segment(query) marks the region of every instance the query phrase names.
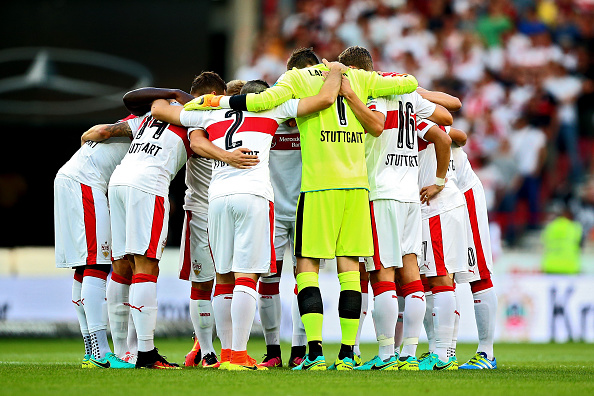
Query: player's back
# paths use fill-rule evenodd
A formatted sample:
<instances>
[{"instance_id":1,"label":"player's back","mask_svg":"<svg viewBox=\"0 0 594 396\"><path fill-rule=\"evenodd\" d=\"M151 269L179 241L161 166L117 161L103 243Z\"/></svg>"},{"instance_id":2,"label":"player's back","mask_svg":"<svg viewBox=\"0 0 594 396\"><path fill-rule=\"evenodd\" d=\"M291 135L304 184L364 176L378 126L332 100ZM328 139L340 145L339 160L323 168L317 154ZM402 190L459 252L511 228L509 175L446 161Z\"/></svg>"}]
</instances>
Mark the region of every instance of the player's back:
<instances>
[{"instance_id":1,"label":"player's back","mask_svg":"<svg viewBox=\"0 0 594 396\"><path fill-rule=\"evenodd\" d=\"M478 177L473 170L469 161L466 153L462 147L452 147L452 159L455 170L456 176L456 183L461 192L465 192L467 191L480 181Z\"/></svg>"},{"instance_id":2,"label":"player's back","mask_svg":"<svg viewBox=\"0 0 594 396\"><path fill-rule=\"evenodd\" d=\"M208 191L212 176L212 160L193 154L191 158L189 158L186 164L186 173L185 182L187 187L185 195L184 205L184 209L196 212L207 213L208 209Z\"/></svg>"},{"instance_id":3,"label":"player's back","mask_svg":"<svg viewBox=\"0 0 594 396\"><path fill-rule=\"evenodd\" d=\"M287 126L286 123L282 123L277 130L272 142L269 161L271 182L273 187L275 202L275 219L294 221L296 208L300 190L301 178L301 168L302 164L301 160L300 137L298 128Z\"/></svg>"}]
</instances>

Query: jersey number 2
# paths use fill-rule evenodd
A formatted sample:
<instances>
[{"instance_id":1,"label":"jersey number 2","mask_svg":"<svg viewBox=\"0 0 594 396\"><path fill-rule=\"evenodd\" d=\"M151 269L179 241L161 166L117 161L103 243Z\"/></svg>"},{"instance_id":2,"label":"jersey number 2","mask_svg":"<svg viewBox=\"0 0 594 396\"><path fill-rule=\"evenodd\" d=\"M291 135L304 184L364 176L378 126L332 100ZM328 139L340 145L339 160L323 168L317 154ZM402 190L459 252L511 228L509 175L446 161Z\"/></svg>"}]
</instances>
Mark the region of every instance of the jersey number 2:
<instances>
[{"instance_id":1,"label":"jersey number 2","mask_svg":"<svg viewBox=\"0 0 594 396\"><path fill-rule=\"evenodd\" d=\"M228 150L239 147L243 144L241 140L233 142L233 135L239 128L243 121L243 111L231 110L225 113L225 118L235 117L235 120L227 131L225 135L225 149Z\"/></svg>"}]
</instances>

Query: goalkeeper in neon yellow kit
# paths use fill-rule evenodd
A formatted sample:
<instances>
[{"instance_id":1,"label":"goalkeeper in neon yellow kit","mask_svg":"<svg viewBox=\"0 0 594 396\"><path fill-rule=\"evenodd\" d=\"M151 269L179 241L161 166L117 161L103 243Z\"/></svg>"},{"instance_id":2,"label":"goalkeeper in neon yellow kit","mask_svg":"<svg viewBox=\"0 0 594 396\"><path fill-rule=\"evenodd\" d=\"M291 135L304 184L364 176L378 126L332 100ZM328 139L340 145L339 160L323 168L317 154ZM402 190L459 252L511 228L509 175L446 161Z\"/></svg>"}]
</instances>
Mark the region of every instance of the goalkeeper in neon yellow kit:
<instances>
[{"instance_id":1,"label":"goalkeeper in neon yellow kit","mask_svg":"<svg viewBox=\"0 0 594 396\"><path fill-rule=\"evenodd\" d=\"M302 163L301 191L296 213L295 239L294 243L297 266L298 303L308 340L309 352L301 365L293 370L326 370L326 365L322 349L322 334L323 306L318 282L319 260L337 258L338 273L341 289L339 300L339 314L342 333L341 347L338 358L328 369L350 370L354 367L353 352L361 308L361 293L358 267L358 256L373 256L373 246L368 195L369 189L364 149L365 131L343 98L339 96L334 104L326 109L308 116L297 118L301 141ZM324 72L329 70L325 63L302 69L293 69L282 75L274 86L259 94L252 94L229 97L200 97L185 105L187 110L197 110L217 108L232 108L236 110L261 111L273 108L292 98L302 98L317 94L324 81ZM417 80L410 74L384 78L375 72L345 68L343 76L348 79L352 88L364 104L371 97L403 94L413 92L418 86Z\"/></svg>"}]
</instances>

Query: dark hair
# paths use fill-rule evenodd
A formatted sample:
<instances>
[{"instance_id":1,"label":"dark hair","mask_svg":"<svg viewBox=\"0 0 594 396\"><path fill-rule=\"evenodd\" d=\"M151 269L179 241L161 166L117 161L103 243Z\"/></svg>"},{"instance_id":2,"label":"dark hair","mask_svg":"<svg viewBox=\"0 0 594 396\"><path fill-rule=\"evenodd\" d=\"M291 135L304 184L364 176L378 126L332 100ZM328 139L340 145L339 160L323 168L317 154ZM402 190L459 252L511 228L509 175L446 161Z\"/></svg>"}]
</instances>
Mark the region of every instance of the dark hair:
<instances>
[{"instance_id":1,"label":"dark hair","mask_svg":"<svg viewBox=\"0 0 594 396\"><path fill-rule=\"evenodd\" d=\"M287 70L290 70L294 68L301 69L321 63L319 59L311 47L308 48L299 48L294 50L289 58L287 62Z\"/></svg>"},{"instance_id":2,"label":"dark hair","mask_svg":"<svg viewBox=\"0 0 594 396\"><path fill-rule=\"evenodd\" d=\"M373 62L372 57L370 53L366 48L359 46L352 46L347 48L340 54L338 58L338 62L342 63L346 66L352 66L368 71L373 71Z\"/></svg>"},{"instance_id":3,"label":"dark hair","mask_svg":"<svg viewBox=\"0 0 594 396\"><path fill-rule=\"evenodd\" d=\"M222 78L218 74L214 72L206 71L195 77L192 83L190 93L194 96L199 96L210 93L214 91L218 95L224 95L226 90L226 84Z\"/></svg>"},{"instance_id":4,"label":"dark hair","mask_svg":"<svg viewBox=\"0 0 594 396\"><path fill-rule=\"evenodd\" d=\"M250 80L245 83L241 89L240 94L242 95L252 93L259 93L269 88L269 84L265 81L261 80Z\"/></svg>"}]
</instances>

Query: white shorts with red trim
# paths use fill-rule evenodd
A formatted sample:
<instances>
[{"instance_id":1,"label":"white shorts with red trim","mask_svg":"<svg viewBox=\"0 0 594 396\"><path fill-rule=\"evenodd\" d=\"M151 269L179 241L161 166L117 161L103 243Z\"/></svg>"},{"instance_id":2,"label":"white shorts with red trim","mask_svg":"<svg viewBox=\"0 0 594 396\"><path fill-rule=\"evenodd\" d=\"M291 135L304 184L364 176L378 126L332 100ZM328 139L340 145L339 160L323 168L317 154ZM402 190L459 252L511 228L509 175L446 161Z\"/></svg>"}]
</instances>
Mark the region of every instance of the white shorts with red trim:
<instances>
[{"instance_id":1,"label":"white shorts with red trim","mask_svg":"<svg viewBox=\"0 0 594 396\"><path fill-rule=\"evenodd\" d=\"M180 250L179 279L188 280L194 282L206 282L215 279L215 269L208 242L208 214L194 211L185 211L185 215Z\"/></svg>"},{"instance_id":2,"label":"white shorts with red trim","mask_svg":"<svg viewBox=\"0 0 594 396\"><path fill-rule=\"evenodd\" d=\"M449 274L455 274L467 271L468 267L467 262L467 242L465 216L465 211L464 206L460 206L427 219L422 220L422 259L420 265L420 273L429 277L442 276Z\"/></svg>"},{"instance_id":3,"label":"white shorts with red trim","mask_svg":"<svg viewBox=\"0 0 594 396\"><path fill-rule=\"evenodd\" d=\"M54 209L55 231L55 255L56 267L61 268L98 264L111 264L111 243L110 220L107 198L101 190L85 185L71 178L57 176L54 182Z\"/></svg>"},{"instance_id":4,"label":"white shorts with red trim","mask_svg":"<svg viewBox=\"0 0 594 396\"><path fill-rule=\"evenodd\" d=\"M470 189L463 193L467 204L465 213L466 217L466 221L468 248L468 272L460 274L456 276L456 281L462 283L490 279L493 271L493 259L492 254L486 201L484 191L482 184L479 182Z\"/></svg>"},{"instance_id":5,"label":"white shorts with red trim","mask_svg":"<svg viewBox=\"0 0 594 396\"><path fill-rule=\"evenodd\" d=\"M365 258L366 271L379 270L381 265L385 268L393 267L403 268L402 256L409 254L414 254L420 257L422 242L421 219L421 209L419 203L408 202L386 199L380 199L370 202L370 206L372 218L372 229L374 245L374 256Z\"/></svg>"},{"instance_id":6,"label":"white shorts with red trim","mask_svg":"<svg viewBox=\"0 0 594 396\"><path fill-rule=\"evenodd\" d=\"M108 192L111 215L112 241L114 259L121 259L125 254L136 255L142 255L160 260L167 241L168 225L170 204L168 198L148 193L129 186L116 185L109 188Z\"/></svg>"},{"instance_id":7,"label":"white shorts with red trim","mask_svg":"<svg viewBox=\"0 0 594 396\"><path fill-rule=\"evenodd\" d=\"M275 219L275 235L274 240L275 254L278 261L283 260L287 246L290 250L292 260L292 264L295 268L296 264L296 258L294 254L294 248L293 244L295 228L295 220L281 220Z\"/></svg>"},{"instance_id":8,"label":"white shorts with red trim","mask_svg":"<svg viewBox=\"0 0 594 396\"><path fill-rule=\"evenodd\" d=\"M224 274L231 272L252 273L271 275L276 272L276 260L273 242L274 238L274 203L262 197L251 194L233 194L216 198L209 202L208 225L208 237L217 273Z\"/></svg>"}]
</instances>

